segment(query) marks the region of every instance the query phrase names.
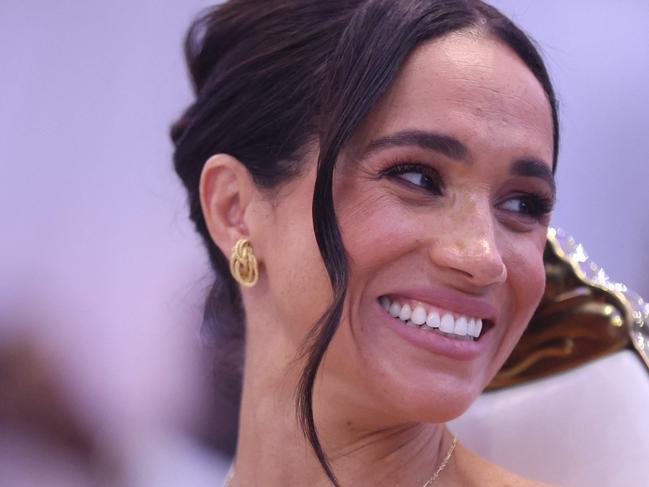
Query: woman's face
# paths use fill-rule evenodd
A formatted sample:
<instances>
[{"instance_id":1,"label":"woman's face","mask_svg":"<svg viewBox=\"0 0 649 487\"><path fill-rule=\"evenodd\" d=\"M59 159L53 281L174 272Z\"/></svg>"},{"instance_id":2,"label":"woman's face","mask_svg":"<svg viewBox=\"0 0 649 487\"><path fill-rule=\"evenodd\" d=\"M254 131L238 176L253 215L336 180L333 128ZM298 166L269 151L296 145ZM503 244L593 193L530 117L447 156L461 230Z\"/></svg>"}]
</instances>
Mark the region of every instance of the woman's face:
<instances>
[{"instance_id":1,"label":"woman's face","mask_svg":"<svg viewBox=\"0 0 649 487\"><path fill-rule=\"evenodd\" d=\"M442 422L462 414L500 368L524 330L541 297L545 283L543 253L554 190L552 175L553 138L550 106L540 84L521 60L503 43L466 31L423 45L411 55L391 89L362 126L337 163L334 185L335 206L348 256L350 275L344 315L321 369L318 391L339 406L352 405L358 417L347 416L358 423L413 421ZM266 278L261 299L267 321L276 321L285 347L297 347L331 301L331 290L313 235L311 212L315 168L313 163L307 173L287 186L268 209L259 236Z\"/></svg>"}]
</instances>

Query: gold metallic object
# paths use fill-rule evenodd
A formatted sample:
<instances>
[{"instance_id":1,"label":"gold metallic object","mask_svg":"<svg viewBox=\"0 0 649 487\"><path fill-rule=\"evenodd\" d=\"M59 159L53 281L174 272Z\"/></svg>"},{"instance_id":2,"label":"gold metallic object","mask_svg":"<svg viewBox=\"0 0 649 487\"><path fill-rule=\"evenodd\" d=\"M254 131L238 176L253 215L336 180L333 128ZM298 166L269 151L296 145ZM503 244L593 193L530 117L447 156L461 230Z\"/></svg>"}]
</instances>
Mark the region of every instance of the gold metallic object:
<instances>
[{"instance_id":1,"label":"gold metallic object","mask_svg":"<svg viewBox=\"0 0 649 487\"><path fill-rule=\"evenodd\" d=\"M487 388L496 389L526 382L568 370L624 348L633 348L649 369L649 304L624 285L611 281L602 268L592 261L581 244L560 230L550 228L544 255L546 278L546 287L544 295L525 333L505 364Z\"/></svg>"},{"instance_id":2,"label":"gold metallic object","mask_svg":"<svg viewBox=\"0 0 649 487\"><path fill-rule=\"evenodd\" d=\"M246 287L252 287L257 283L259 275L258 264L250 241L246 239L239 239L234 247L230 259L230 272L237 282Z\"/></svg>"},{"instance_id":3,"label":"gold metallic object","mask_svg":"<svg viewBox=\"0 0 649 487\"><path fill-rule=\"evenodd\" d=\"M439 478L439 476L445 468L449 462L455 450L458 441L457 437L454 436L450 447L445 457L438 468L433 475L422 487L428 487Z\"/></svg>"},{"instance_id":4,"label":"gold metallic object","mask_svg":"<svg viewBox=\"0 0 649 487\"><path fill-rule=\"evenodd\" d=\"M432 477L428 479L422 487L430 487L431 484L436 481L449 462L455 450L458 440L454 435L451 445L448 450L445 457L438 468L435 472ZM224 480L223 487L230 487L232 480L234 476L234 466L231 466Z\"/></svg>"}]
</instances>

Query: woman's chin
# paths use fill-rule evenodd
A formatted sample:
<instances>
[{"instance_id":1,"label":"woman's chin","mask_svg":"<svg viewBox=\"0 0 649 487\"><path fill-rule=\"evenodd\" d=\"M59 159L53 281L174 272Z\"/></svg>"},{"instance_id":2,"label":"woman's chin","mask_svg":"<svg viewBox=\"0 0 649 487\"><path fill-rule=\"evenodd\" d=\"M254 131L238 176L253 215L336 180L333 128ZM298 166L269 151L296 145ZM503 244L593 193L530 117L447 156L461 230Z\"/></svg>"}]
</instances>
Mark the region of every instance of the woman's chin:
<instances>
[{"instance_id":1,"label":"woman's chin","mask_svg":"<svg viewBox=\"0 0 649 487\"><path fill-rule=\"evenodd\" d=\"M412 423L444 423L462 415L478 397L484 388L484 382L476 380L476 377L463 377L441 373L418 374L414 369L409 376L398 373L399 367L391 368L389 363L383 362L379 368L365 368L365 379L359 382L356 389L358 402L354 402L357 409L364 410L363 416L378 427ZM361 403L365 403L365 407L357 408Z\"/></svg>"},{"instance_id":2,"label":"woman's chin","mask_svg":"<svg viewBox=\"0 0 649 487\"><path fill-rule=\"evenodd\" d=\"M376 317L376 308L372 308L372 313L350 324L343 322L329 349L325 363L326 376L337 378L333 397L339 405L347 401L352 408L347 410L354 417L354 421L377 426L413 423L443 423L461 416L479 396L488 382L494 365L491 350L496 345L490 333L478 353L473 350L457 352L446 344L413 342L409 336L403 337L396 331L390 317ZM356 415L354 409L362 412Z\"/></svg>"},{"instance_id":3,"label":"woman's chin","mask_svg":"<svg viewBox=\"0 0 649 487\"><path fill-rule=\"evenodd\" d=\"M402 418L406 422L439 423L450 421L462 415L476 399L480 393L480 389L454 387L446 388L435 387L421 390L417 392L407 391L395 391L391 398L386 398L386 405L391 403L395 410L395 416Z\"/></svg>"},{"instance_id":4,"label":"woman's chin","mask_svg":"<svg viewBox=\"0 0 649 487\"><path fill-rule=\"evenodd\" d=\"M388 350L376 341L372 344L368 343L361 363L357 370L363 370L362 376L358 377L359 385L363 384L371 389L368 395L374 401L393 411L395 415L409 421L440 423L452 420L463 414L483 391L489 380L487 365L482 360L470 361L457 361L443 357L425 356L409 354L395 346Z\"/></svg>"}]
</instances>

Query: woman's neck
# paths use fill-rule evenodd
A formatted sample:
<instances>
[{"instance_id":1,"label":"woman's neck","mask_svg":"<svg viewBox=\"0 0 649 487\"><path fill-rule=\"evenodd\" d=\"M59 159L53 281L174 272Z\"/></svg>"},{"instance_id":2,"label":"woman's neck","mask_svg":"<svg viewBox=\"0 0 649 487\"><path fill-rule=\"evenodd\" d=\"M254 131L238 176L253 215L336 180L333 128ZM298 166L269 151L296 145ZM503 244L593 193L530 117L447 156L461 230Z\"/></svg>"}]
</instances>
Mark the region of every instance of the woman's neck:
<instances>
[{"instance_id":1,"label":"woman's neck","mask_svg":"<svg viewBox=\"0 0 649 487\"><path fill-rule=\"evenodd\" d=\"M443 425L419 424L362 425L352 419L363 417L356 404L349 407L341 397L323 397L322 388L314 387L314 410L319 437L335 474L343 486L362 485L382 485L416 487L423 485L439 465L451 443L451 436ZM328 487L332 486L298 424L295 407L295 386L298 378L285 371L270 368L250 367L247 363L245 371L255 370L255 375L247 374L244 380L234 478L231 487L304 485Z\"/></svg>"}]
</instances>

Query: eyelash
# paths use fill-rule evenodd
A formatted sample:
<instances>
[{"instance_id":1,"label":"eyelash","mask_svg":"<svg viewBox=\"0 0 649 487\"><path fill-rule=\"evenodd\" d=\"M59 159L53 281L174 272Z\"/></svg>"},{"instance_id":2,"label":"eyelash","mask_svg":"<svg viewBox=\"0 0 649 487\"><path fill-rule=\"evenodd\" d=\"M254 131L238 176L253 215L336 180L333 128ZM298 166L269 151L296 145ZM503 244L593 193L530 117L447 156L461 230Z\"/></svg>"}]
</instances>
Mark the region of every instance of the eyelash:
<instances>
[{"instance_id":1,"label":"eyelash","mask_svg":"<svg viewBox=\"0 0 649 487\"><path fill-rule=\"evenodd\" d=\"M381 171L381 176L399 180L401 182L438 196L443 195L443 182L438 171L427 165L419 163L407 161L400 161ZM517 199L529 208L528 210L519 212L512 210L503 210L516 214L532 218L539 221L552 212L554 204L553 198L541 193L531 191L526 193L519 193L508 198L505 202L511 201ZM408 173L417 173L427 178L431 186L429 189L402 178L401 176Z\"/></svg>"},{"instance_id":2,"label":"eyelash","mask_svg":"<svg viewBox=\"0 0 649 487\"><path fill-rule=\"evenodd\" d=\"M517 199L528 206L529 210L519 212L511 210L504 210L508 211L538 220L541 220L552 212L554 204L552 199L540 193L532 192L520 193L510 197L505 201L510 201Z\"/></svg>"},{"instance_id":3,"label":"eyelash","mask_svg":"<svg viewBox=\"0 0 649 487\"><path fill-rule=\"evenodd\" d=\"M427 165L408 161L402 161L397 163L382 171L380 175L394 179L398 179L404 183L417 187L423 190L441 197L443 190L443 183L440 175L438 171ZM430 181L431 187L430 189L418 185L401 177L402 175L409 173L417 173L425 177Z\"/></svg>"}]
</instances>

